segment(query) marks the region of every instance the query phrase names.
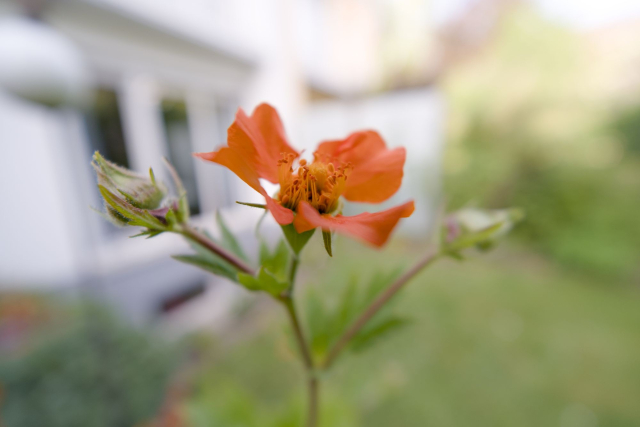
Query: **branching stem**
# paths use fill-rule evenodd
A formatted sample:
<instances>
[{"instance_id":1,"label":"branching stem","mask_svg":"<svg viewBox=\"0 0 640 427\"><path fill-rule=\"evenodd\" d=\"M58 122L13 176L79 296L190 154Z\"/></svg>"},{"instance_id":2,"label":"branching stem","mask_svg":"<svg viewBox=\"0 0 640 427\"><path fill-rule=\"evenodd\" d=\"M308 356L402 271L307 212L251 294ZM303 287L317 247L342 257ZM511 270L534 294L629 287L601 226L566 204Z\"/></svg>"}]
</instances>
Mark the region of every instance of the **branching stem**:
<instances>
[{"instance_id":1,"label":"branching stem","mask_svg":"<svg viewBox=\"0 0 640 427\"><path fill-rule=\"evenodd\" d=\"M252 268L242 260L230 252L213 241L205 235L192 227L186 225L181 227L179 233L189 239L194 241L209 250L235 267L242 272L247 274L254 275L255 273L254 269Z\"/></svg>"},{"instance_id":2,"label":"branching stem","mask_svg":"<svg viewBox=\"0 0 640 427\"><path fill-rule=\"evenodd\" d=\"M425 256L381 293L355 321L350 326L335 343L328 353L321 368L328 369L333 364L337 357L349 342L386 303L411 279L426 267L436 260L441 254L436 250L432 249Z\"/></svg>"}]
</instances>

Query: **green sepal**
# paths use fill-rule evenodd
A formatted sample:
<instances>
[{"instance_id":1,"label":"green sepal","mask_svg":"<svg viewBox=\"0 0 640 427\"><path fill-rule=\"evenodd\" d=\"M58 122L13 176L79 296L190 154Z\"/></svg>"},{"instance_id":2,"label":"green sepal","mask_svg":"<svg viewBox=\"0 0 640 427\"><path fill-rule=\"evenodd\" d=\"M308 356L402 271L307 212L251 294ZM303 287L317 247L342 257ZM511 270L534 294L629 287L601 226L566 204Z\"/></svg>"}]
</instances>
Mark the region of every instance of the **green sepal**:
<instances>
[{"instance_id":1,"label":"green sepal","mask_svg":"<svg viewBox=\"0 0 640 427\"><path fill-rule=\"evenodd\" d=\"M288 283L285 281L281 281L263 266L255 276L244 273L238 273L238 282L251 291L263 291L268 293L278 299L284 291L288 288Z\"/></svg>"},{"instance_id":2,"label":"green sepal","mask_svg":"<svg viewBox=\"0 0 640 427\"><path fill-rule=\"evenodd\" d=\"M178 216L179 214L177 212L170 208L165 215L165 219L167 222L168 227L171 228L178 223Z\"/></svg>"},{"instance_id":3,"label":"green sepal","mask_svg":"<svg viewBox=\"0 0 640 427\"><path fill-rule=\"evenodd\" d=\"M179 223L185 223L189 220L190 216L190 211L187 193L179 176L173 165L169 162L167 158L163 158L163 160L170 173L176 189L178 198L176 213L176 218ZM150 168L150 173L153 181L155 181L155 176L154 178L153 173Z\"/></svg>"},{"instance_id":4,"label":"green sepal","mask_svg":"<svg viewBox=\"0 0 640 427\"><path fill-rule=\"evenodd\" d=\"M473 246L479 245L491 239L496 233L496 232L502 228L504 224L502 221L477 232L462 235L444 247L444 251L455 253Z\"/></svg>"},{"instance_id":5,"label":"green sepal","mask_svg":"<svg viewBox=\"0 0 640 427\"><path fill-rule=\"evenodd\" d=\"M147 239L152 238L158 235L163 233L165 231L153 230L148 229L135 235L129 236L131 238L146 236Z\"/></svg>"},{"instance_id":6,"label":"green sepal","mask_svg":"<svg viewBox=\"0 0 640 427\"><path fill-rule=\"evenodd\" d=\"M327 231L323 230L322 233L323 237L324 247L327 253L331 258L332 256L332 235L330 231Z\"/></svg>"},{"instance_id":7,"label":"green sepal","mask_svg":"<svg viewBox=\"0 0 640 427\"><path fill-rule=\"evenodd\" d=\"M111 217L115 216L114 220L130 226L140 226L151 229L158 230L166 230L166 225L147 211L136 207L128 203L116 195L104 186L99 184L98 188L107 206L107 212Z\"/></svg>"},{"instance_id":8,"label":"green sepal","mask_svg":"<svg viewBox=\"0 0 640 427\"><path fill-rule=\"evenodd\" d=\"M236 201L237 204L251 207L256 208L263 209L267 209L267 208L266 204L261 204L244 202Z\"/></svg>"},{"instance_id":9,"label":"green sepal","mask_svg":"<svg viewBox=\"0 0 640 427\"><path fill-rule=\"evenodd\" d=\"M448 216L442 229L441 240L443 252L451 256L459 255L462 250L472 247L485 251L492 249L497 243L499 239L503 237L520 221L524 218L524 212L519 209L493 210L485 210L470 208L465 208Z\"/></svg>"},{"instance_id":10,"label":"green sepal","mask_svg":"<svg viewBox=\"0 0 640 427\"><path fill-rule=\"evenodd\" d=\"M293 225L294 224L281 225L285 237L289 245L289 246L296 256L299 255L301 251L315 232L315 229L310 230L302 233L298 233Z\"/></svg>"},{"instance_id":11,"label":"green sepal","mask_svg":"<svg viewBox=\"0 0 640 427\"><path fill-rule=\"evenodd\" d=\"M159 207L167 192L166 188L163 184L156 181L151 171L150 178L140 175L106 160L100 153L96 151L93 157L92 165L97 174L98 184L106 188L114 194L119 193L123 196L128 204L140 209L155 209Z\"/></svg>"}]
</instances>

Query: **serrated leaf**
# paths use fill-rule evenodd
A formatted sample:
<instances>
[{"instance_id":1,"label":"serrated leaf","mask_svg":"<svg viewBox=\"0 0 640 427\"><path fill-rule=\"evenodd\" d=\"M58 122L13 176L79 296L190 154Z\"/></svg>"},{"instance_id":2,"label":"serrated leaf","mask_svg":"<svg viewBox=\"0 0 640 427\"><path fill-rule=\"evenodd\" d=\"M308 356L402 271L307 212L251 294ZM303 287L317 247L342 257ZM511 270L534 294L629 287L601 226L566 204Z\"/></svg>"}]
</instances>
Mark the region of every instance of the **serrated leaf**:
<instances>
[{"instance_id":1,"label":"serrated leaf","mask_svg":"<svg viewBox=\"0 0 640 427\"><path fill-rule=\"evenodd\" d=\"M359 281L358 276L354 276L343 288L342 292L332 304L314 292L308 292L306 301L307 323L309 327L309 339L315 354L320 357L324 355L331 345L335 343L344 332L381 292L387 286L399 275L400 270L396 269L386 273L375 272L367 282L363 283ZM391 329L393 325L385 325L390 316L393 305L393 300L390 304L385 306L356 337L362 341L360 349L365 349L368 342L373 343L379 328L381 335L386 329ZM357 349L350 346L352 350Z\"/></svg>"},{"instance_id":2,"label":"serrated leaf","mask_svg":"<svg viewBox=\"0 0 640 427\"><path fill-rule=\"evenodd\" d=\"M332 256L332 235L330 231L327 231L323 230L322 233L324 246L327 253L331 258Z\"/></svg>"},{"instance_id":3,"label":"serrated leaf","mask_svg":"<svg viewBox=\"0 0 640 427\"><path fill-rule=\"evenodd\" d=\"M306 291L305 307L304 311L310 346L313 354L322 355L326 352L333 336L331 327L330 326L333 319L326 317L331 312L326 306L324 301L318 293L317 288L311 287Z\"/></svg>"},{"instance_id":4,"label":"serrated leaf","mask_svg":"<svg viewBox=\"0 0 640 427\"><path fill-rule=\"evenodd\" d=\"M282 225L281 227L288 243L290 247L294 254L299 255L301 251L312 236L314 235L315 229L307 231L302 233L298 233L293 225L293 224Z\"/></svg>"},{"instance_id":5,"label":"serrated leaf","mask_svg":"<svg viewBox=\"0 0 640 427\"><path fill-rule=\"evenodd\" d=\"M223 269L231 273L227 274L220 274L237 282L238 281L237 276L238 270L233 266L200 244L196 241L186 237L186 239L191 247L196 252L196 256L200 258L203 262L215 267L216 271L211 270L214 274L218 274L217 269ZM212 238L205 230L203 233L209 238Z\"/></svg>"},{"instance_id":6,"label":"serrated leaf","mask_svg":"<svg viewBox=\"0 0 640 427\"><path fill-rule=\"evenodd\" d=\"M260 263L264 267L280 280L285 281L287 273L287 268L290 256L288 247L284 240L280 240L272 252L264 241L261 242L259 255Z\"/></svg>"},{"instance_id":7,"label":"serrated leaf","mask_svg":"<svg viewBox=\"0 0 640 427\"><path fill-rule=\"evenodd\" d=\"M383 319L370 325L362 330L352 339L351 346L352 350L358 352L362 351L370 347L381 338L388 335L392 332L400 329L410 323L407 319L399 318L401 317L392 316Z\"/></svg>"},{"instance_id":8,"label":"serrated leaf","mask_svg":"<svg viewBox=\"0 0 640 427\"><path fill-rule=\"evenodd\" d=\"M238 281L238 273L233 267L221 260L217 260L197 255L177 255L171 257L178 261L198 267L210 273L228 278L233 281Z\"/></svg>"},{"instance_id":9,"label":"serrated leaf","mask_svg":"<svg viewBox=\"0 0 640 427\"><path fill-rule=\"evenodd\" d=\"M221 237L222 241L220 243L221 245L242 259L248 262L248 259L242 248L240 244L234 235L229 229L224 221L223 217L218 210L216 213L216 221L221 232Z\"/></svg>"},{"instance_id":10,"label":"serrated leaf","mask_svg":"<svg viewBox=\"0 0 640 427\"><path fill-rule=\"evenodd\" d=\"M263 267L262 266L256 276L254 276L244 273L238 273L238 279L239 283L249 290L254 291L263 291L268 293L277 298L284 291L288 288L288 283L285 281L280 281L270 272Z\"/></svg>"}]
</instances>

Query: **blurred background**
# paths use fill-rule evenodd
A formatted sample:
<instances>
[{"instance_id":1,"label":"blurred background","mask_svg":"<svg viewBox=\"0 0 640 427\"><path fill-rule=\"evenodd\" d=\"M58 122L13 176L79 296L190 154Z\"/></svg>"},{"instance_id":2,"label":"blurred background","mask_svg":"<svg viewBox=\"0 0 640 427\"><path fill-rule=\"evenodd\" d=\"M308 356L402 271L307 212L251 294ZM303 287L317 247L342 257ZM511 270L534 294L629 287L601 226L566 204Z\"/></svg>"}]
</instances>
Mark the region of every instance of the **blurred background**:
<instances>
[{"instance_id":1,"label":"blurred background","mask_svg":"<svg viewBox=\"0 0 640 427\"><path fill-rule=\"evenodd\" d=\"M506 243L486 256L471 255L465 262L445 260L419 276L389 310L394 321L350 349L360 358L346 356L327 377L322 394L322 426L542 426L579 427L640 426L640 2L628 0L591 1L565 0L182 0L0 0L0 201L0 426L127 427L299 426L305 408L301 372L282 312L269 301L169 258L190 250L177 236L161 235L151 241L127 238L133 231L114 228L89 208L102 208L89 160L96 149L116 163L143 172L152 165L157 176L167 178L160 158L167 156L185 182L196 223L216 233L214 214L218 209L251 255L258 251L254 229L260 215L234 201L260 201L254 192L227 170L193 160L191 151L210 151L226 142L226 130L239 106L250 112L259 102L269 102L279 110L293 146L312 152L316 144L364 128L378 129L389 145L408 147L404 186L388 205L415 198L418 208L382 253L339 238L329 261L317 236L308 244L300 277L300 304L315 354L322 354L361 305L426 249L440 207L523 208L528 216ZM261 230L273 242L280 230L267 219ZM350 213L380 208L351 205Z\"/></svg>"}]
</instances>

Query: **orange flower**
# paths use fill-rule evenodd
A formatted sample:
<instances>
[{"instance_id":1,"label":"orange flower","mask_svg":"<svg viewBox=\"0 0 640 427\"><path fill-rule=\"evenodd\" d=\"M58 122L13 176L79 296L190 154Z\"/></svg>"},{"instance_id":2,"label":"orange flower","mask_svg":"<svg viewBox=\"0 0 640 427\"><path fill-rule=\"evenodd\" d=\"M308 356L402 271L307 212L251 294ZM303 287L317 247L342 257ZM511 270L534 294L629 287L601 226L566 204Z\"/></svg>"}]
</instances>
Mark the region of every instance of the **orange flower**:
<instances>
[{"instance_id":1,"label":"orange flower","mask_svg":"<svg viewBox=\"0 0 640 427\"><path fill-rule=\"evenodd\" d=\"M340 210L340 196L352 202L380 203L391 197L400 188L406 154L405 148L388 149L379 134L374 131L355 132L344 140L327 141L320 144L311 163L303 159L297 160L300 155L287 141L282 123L276 110L268 104L260 104L249 118L241 108L237 112L235 120L228 130L228 146L210 153L195 153L195 156L227 167L246 183L265 197L267 208L281 226L293 223L299 233L320 227L325 231L335 231L352 236L379 247L385 244L399 220L412 214L414 210L414 202L410 201L402 205L377 213L365 213L353 216L333 215ZM275 198L269 196L259 182L260 177L281 187Z\"/></svg>"}]
</instances>

